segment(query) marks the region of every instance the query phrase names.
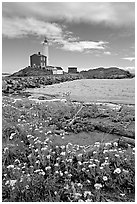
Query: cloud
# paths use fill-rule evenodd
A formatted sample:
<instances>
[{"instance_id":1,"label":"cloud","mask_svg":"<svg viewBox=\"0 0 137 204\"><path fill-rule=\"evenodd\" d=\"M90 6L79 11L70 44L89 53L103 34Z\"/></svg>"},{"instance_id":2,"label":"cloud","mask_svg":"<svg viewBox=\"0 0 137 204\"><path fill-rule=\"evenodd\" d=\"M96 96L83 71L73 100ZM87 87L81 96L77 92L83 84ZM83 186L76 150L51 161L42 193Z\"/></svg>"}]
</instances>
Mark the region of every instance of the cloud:
<instances>
[{"instance_id":1,"label":"cloud","mask_svg":"<svg viewBox=\"0 0 137 204\"><path fill-rule=\"evenodd\" d=\"M10 38L19 38L30 35L43 36L47 36L47 37L52 39L55 38L60 38L62 35L62 27L55 23L50 23L34 19L35 18L13 18L3 17L2 26L2 30L3 36Z\"/></svg>"},{"instance_id":2,"label":"cloud","mask_svg":"<svg viewBox=\"0 0 137 204\"><path fill-rule=\"evenodd\" d=\"M101 24L99 23L104 24L111 27L116 26L134 26L135 20L135 3L133 2L99 2L19 2L4 2L3 5L3 15L13 17L13 16L24 17L24 16L29 17L35 17L42 18L47 21L54 22L52 21L59 22L79 23L82 22L92 24L96 23Z\"/></svg>"},{"instance_id":3,"label":"cloud","mask_svg":"<svg viewBox=\"0 0 137 204\"><path fill-rule=\"evenodd\" d=\"M105 51L104 54L107 55L111 55L111 52L107 51Z\"/></svg>"},{"instance_id":4,"label":"cloud","mask_svg":"<svg viewBox=\"0 0 137 204\"><path fill-rule=\"evenodd\" d=\"M75 51L82 52L88 50L104 50L108 42L101 41L97 42L91 41L80 41L78 37L73 37L73 33L63 29L65 28L63 27L62 27L56 23L50 23L39 20L37 20L33 18L12 18L4 17L3 20L3 27L2 31L4 37L13 38L21 38L29 35L40 36L46 36L49 40L51 44L57 44L61 49L71 51Z\"/></svg>"},{"instance_id":5,"label":"cloud","mask_svg":"<svg viewBox=\"0 0 137 204\"><path fill-rule=\"evenodd\" d=\"M126 60L127 60L131 62L135 60L135 57L127 57L125 58L120 58Z\"/></svg>"},{"instance_id":6,"label":"cloud","mask_svg":"<svg viewBox=\"0 0 137 204\"><path fill-rule=\"evenodd\" d=\"M72 42L66 41L63 46L62 49L72 51L76 51L81 52L89 50L104 50L106 45L108 42L98 41L100 42L88 41L84 41Z\"/></svg>"}]
</instances>

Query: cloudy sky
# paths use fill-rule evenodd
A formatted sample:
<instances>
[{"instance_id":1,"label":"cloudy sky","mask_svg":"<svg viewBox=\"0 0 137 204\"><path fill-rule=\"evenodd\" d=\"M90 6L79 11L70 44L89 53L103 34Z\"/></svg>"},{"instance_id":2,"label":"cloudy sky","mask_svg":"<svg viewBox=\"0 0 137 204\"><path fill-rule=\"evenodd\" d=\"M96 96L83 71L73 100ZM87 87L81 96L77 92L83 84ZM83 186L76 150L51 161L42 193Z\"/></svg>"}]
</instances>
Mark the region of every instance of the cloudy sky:
<instances>
[{"instance_id":1,"label":"cloudy sky","mask_svg":"<svg viewBox=\"0 0 137 204\"><path fill-rule=\"evenodd\" d=\"M12 73L29 65L29 56L42 50L42 42L45 36L49 39L49 61L50 65L62 66L66 72L68 66L77 66L79 71L83 69L87 70L90 68L116 66L122 68L135 68L135 5L133 2L119 3L87 2L44 2L40 3L36 2L31 3L27 2L3 2L2 5L2 58L3 72L8 72Z\"/></svg>"}]
</instances>

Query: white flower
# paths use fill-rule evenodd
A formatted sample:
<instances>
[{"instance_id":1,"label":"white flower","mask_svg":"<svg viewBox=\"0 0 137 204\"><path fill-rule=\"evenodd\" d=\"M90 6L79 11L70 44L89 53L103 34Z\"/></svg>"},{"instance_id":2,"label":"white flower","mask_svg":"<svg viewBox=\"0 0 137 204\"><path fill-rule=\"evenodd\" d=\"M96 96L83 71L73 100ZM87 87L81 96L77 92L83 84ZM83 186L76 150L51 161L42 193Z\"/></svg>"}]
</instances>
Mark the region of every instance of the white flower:
<instances>
[{"instance_id":1,"label":"white flower","mask_svg":"<svg viewBox=\"0 0 137 204\"><path fill-rule=\"evenodd\" d=\"M78 202L84 202L84 200L80 199L79 198Z\"/></svg>"},{"instance_id":2,"label":"white flower","mask_svg":"<svg viewBox=\"0 0 137 204\"><path fill-rule=\"evenodd\" d=\"M81 165L82 165L81 161L78 161L78 164Z\"/></svg>"},{"instance_id":3,"label":"white flower","mask_svg":"<svg viewBox=\"0 0 137 204\"><path fill-rule=\"evenodd\" d=\"M10 180L10 185L13 186L14 186L17 181L18 180Z\"/></svg>"},{"instance_id":4,"label":"white flower","mask_svg":"<svg viewBox=\"0 0 137 204\"><path fill-rule=\"evenodd\" d=\"M88 196L86 195L91 195L91 192L89 191L85 191L84 193L84 197Z\"/></svg>"},{"instance_id":5,"label":"white flower","mask_svg":"<svg viewBox=\"0 0 137 204\"><path fill-rule=\"evenodd\" d=\"M118 146L118 143L116 142L113 143L114 146Z\"/></svg>"},{"instance_id":6,"label":"white flower","mask_svg":"<svg viewBox=\"0 0 137 204\"><path fill-rule=\"evenodd\" d=\"M6 167L9 168L7 169L14 168L14 165L10 165Z\"/></svg>"},{"instance_id":7,"label":"white flower","mask_svg":"<svg viewBox=\"0 0 137 204\"><path fill-rule=\"evenodd\" d=\"M80 183L77 183L77 186L81 188L84 186Z\"/></svg>"},{"instance_id":8,"label":"white flower","mask_svg":"<svg viewBox=\"0 0 137 204\"><path fill-rule=\"evenodd\" d=\"M124 169L123 170L124 173L129 173L129 171Z\"/></svg>"},{"instance_id":9,"label":"white flower","mask_svg":"<svg viewBox=\"0 0 137 204\"><path fill-rule=\"evenodd\" d=\"M50 159L51 156L49 155L47 155L47 159Z\"/></svg>"},{"instance_id":10,"label":"white flower","mask_svg":"<svg viewBox=\"0 0 137 204\"><path fill-rule=\"evenodd\" d=\"M13 136L17 134L15 133L11 133L10 137L9 138L9 139L13 139Z\"/></svg>"},{"instance_id":11,"label":"white flower","mask_svg":"<svg viewBox=\"0 0 137 204\"><path fill-rule=\"evenodd\" d=\"M93 200L88 198L85 202L92 202Z\"/></svg>"},{"instance_id":12,"label":"white flower","mask_svg":"<svg viewBox=\"0 0 137 204\"><path fill-rule=\"evenodd\" d=\"M87 167L91 168L96 166L96 164L91 164Z\"/></svg>"},{"instance_id":13,"label":"white flower","mask_svg":"<svg viewBox=\"0 0 137 204\"><path fill-rule=\"evenodd\" d=\"M59 165L57 162L54 166L58 167Z\"/></svg>"},{"instance_id":14,"label":"white flower","mask_svg":"<svg viewBox=\"0 0 137 204\"><path fill-rule=\"evenodd\" d=\"M79 193L76 193L74 194L75 198L81 197L83 195Z\"/></svg>"},{"instance_id":15,"label":"white flower","mask_svg":"<svg viewBox=\"0 0 137 204\"><path fill-rule=\"evenodd\" d=\"M97 183L94 185L95 189L99 189L102 188L102 184L98 183Z\"/></svg>"},{"instance_id":16,"label":"white flower","mask_svg":"<svg viewBox=\"0 0 137 204\"><path fill-rule=\"evenodd\" d=\"M101 166L100 168L102 171L103 167L103 166Z\"/></svg>"},{"instance_id":17,"label":"white flower","mask_svg":"<svg viewBox=\"0 0 137 204\"><path fill-rule=\"evenodd\" d=\"M77 155L78 157L82 157L83 154L82 153Z\"/></svg>"},{"instance_id":18,"label":"white flower","mask_svg":"<svg viewBox=\"0 0 137 204\"><path fill-rule=\"evenodd\" d=\"M60 176L63 176L63 174L60 170Z\"/></svg>"},{"instance_id":19,"label":"white flower","mask_svg":"<svg viewBox=\"0 0 137 204\"><path fill-rule=\"evenodd\" d=\"M83 166L82 171L85 171L87 169L85 168Z\"/></svg>"},{"instance_id":20,"label":"white flower","mask_svg":"<svg viewBox=\"0 0 137 204\"><path fill-rule=\"evenodd\" d=\"M68 171L63 172L66 174L68 174Z\"/></svg>"},{"instance_id":21,"label":"white flower","mask_svg":"<svg viewBox=\"0 0 137 204\"><path fill-rule=\"evenodd\" d=\"M111 146L111 143L105 143L105 146Z\"/></svg>"},{"instance_id":22,"label":"white flower","mask_svg":"<svg viewBox=\"0 0 137 204\"><path fill-rule=\"evenodd\" d=\"M109 152L108 151L108 150L104 150L103 153Z\"/></svg>"},{"instance_id":23,"label":"white flower","mask_svg":"<svg viewBox=\"0 0 137 204\"><path fill-rule=\"evenodd\" d=\"M106 181L108 180L107 176L103 176L103 180Z\"/></svg>"},{"instance_id":24,"label":"white flower","mask_svg":"<svg viewBox=\"0 0 137 204\"><path fill-rule=\"evenodd\" d=\"M50 170L52 168L49 166L44 168L46 169L44 170Z\"/></svg>"},{"instance_id":25,"label":"white flower","mask_svg":"<svg viewBox=\"0 0 137 204\"><path fill-rule=\"evenodd\" d=\"M55 174L58 174L59 172L60 171L55 171Z\"/></svg>"},{"instance_id":26,"label":"white flower","mask_svg":"<svg viewBox=\"0 0 137 204\"><path fill-rule=\"evenodd\" d=\"M120 157L120 155L116 154L115 155L116 157Z\"/></svg>"},{"instance_id":27,"label":"white flower","mask_svg":"<svg viewBox=\"0 0 137 204\"><path fill-rule=\"evenodd\" d=\"M61 154L59 155L65 156L66 152L61 152Z\"/></svg>"},{"instance_id":28,"label":"white flower","mask_svg":"<svg viewBox=\"0 0 137 204\"><path fill-rule=\"evenodd\" d=\"M119 168L118 168L114 170L114 173L120 174L121 173L121 169Z\"/></svg>"}]
</instances>

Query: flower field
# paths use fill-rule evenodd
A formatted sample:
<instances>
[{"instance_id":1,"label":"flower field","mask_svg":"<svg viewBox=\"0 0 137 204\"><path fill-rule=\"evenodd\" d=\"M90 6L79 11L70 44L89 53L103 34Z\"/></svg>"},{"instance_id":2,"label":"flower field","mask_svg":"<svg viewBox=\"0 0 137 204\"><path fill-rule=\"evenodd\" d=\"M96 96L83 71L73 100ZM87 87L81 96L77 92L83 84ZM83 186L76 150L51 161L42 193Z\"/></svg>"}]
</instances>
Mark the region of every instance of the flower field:
<instances>
[{"instance_id":1,"label":"flower field","mask_svg":"<svg viewBox=\"0 0 137 204\"><path fill-rule=\"evenodd\" d=\"M80 104L51 103L38 103L30 101L27 99L17 100L13 98L3 97L3 121L2 128L3 133L2 184L2 200L5 202L113 202L111 201L120 202L130 202L134 201L135 187L135 150L134 146L124 142L120 139L108 142L96 142L93 144L89 144L83 145L78 142L74 144L70 142L65 143L65 138L69 136L69 131L74 132L78 132L83 131L84 126L83 124L86 124L84 131L90 131L92 128L90 124L82 122L82 125L77 127L74 123L70 128L71 120L80 108ZM95 106L86 111L85 108L82 113L86 118L90 116L90 114L96 118L99 113L97 107ZM126 117L125 123L132 121L133 117L129 113ZM63 140L62 144L55 139L59 137Z\"/></svg>"}]
</instances>

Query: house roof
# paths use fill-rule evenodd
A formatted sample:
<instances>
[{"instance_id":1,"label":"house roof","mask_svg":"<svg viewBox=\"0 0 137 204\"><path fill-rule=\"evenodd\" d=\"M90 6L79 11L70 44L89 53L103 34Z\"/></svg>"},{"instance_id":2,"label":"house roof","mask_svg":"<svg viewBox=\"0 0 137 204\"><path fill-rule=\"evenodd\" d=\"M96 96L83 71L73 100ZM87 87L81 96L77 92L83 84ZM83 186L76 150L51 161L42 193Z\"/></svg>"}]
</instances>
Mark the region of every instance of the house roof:
<instances>
[{"instance_id":1,"label":"house roof","mask_svg":"<svg viewBox=\"0 0 137 204\"><path fill-rule=\"evenodd\" d=\"M34 55L38 56L42 56L47 58L47 56L40 54L34 54L30 55L30 57L34 56Z\"/></svg>"},{"instance_id":2,"label":"house roof","mask_svg":"<svg viewBox=\"0 0 137 204\"><path fill-rule=\"evenodd\" d=\"M58 69L56 70L64 70L60 67L54 67Z\"/></svg>"}]
</instances>

